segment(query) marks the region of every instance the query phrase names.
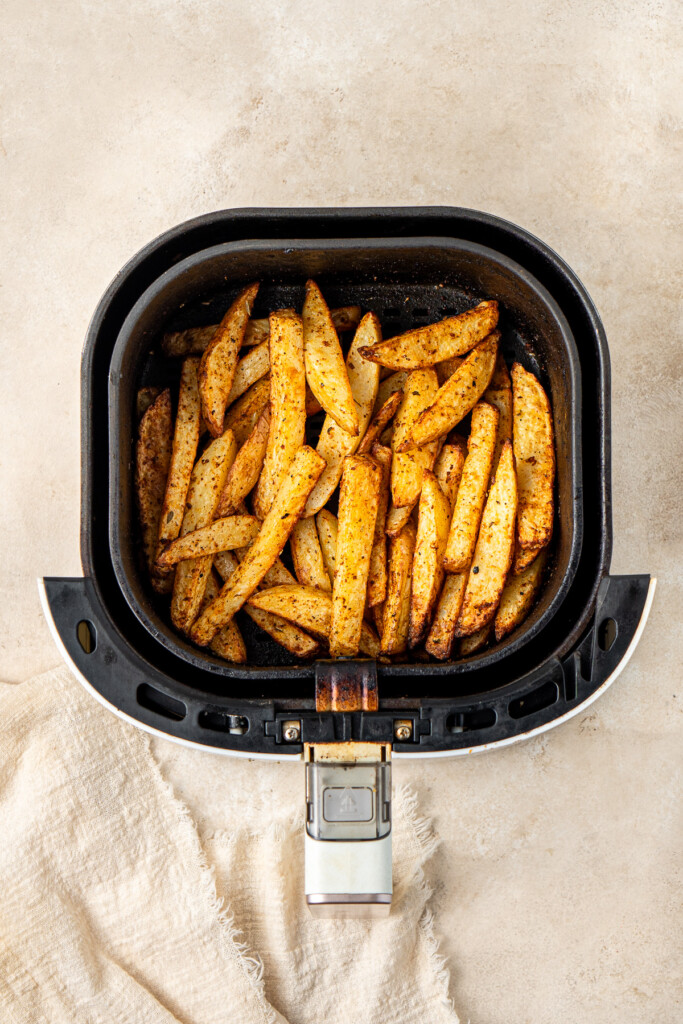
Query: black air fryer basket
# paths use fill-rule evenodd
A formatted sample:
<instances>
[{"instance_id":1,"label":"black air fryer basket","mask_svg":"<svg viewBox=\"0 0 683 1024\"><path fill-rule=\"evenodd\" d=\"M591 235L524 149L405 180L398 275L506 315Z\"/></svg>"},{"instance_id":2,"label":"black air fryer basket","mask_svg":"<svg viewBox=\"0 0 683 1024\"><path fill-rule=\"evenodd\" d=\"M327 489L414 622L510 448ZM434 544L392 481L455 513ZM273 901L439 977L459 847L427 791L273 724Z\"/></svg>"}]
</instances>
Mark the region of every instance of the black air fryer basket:
<instances>
[{"instance_id":1,"label":"black air fryer basket","mask_svg":"<svg viewBox=\"0 0 683 1024\"><path fill-rule=\"evenodd\" d=\"M224 210L183 224L146 246L116 277L101 301L88 331L82 363L82 579L47 578L43 581L45 610L62 652L80 679L111 709L143 727L178 740L251 756L297 756L308 743L364 741L392 744L394 756L456 754L515 741L572 716L606 688L626 662L644 626L654 586L648 575L609 576L612 537L610 495L610 369L604 330L586 290L558 256L528 233L499 219L466 209ZM178 368L158 353L161 332L217 322L244 281L262 281L254 316L265 315L269 309L301 304L304 281L315 276L331 306L356 303L379 314L386 336L469 307L482 298L497 298L502 303L503 350L539 375L551 398L557 443L557 516L551 571L538 604L524 624L502 643L470 658L442 664L410 661L388 665L365 661L343 661L344 674L378 690L377 711L316 711L315 693L337 670L331 661L292 665L291 656L245 620L249 664L232 667L183 641L170 627L138 568L132 475L136 390L145 383L176 385Z\"/></svg>"}]
</instances>

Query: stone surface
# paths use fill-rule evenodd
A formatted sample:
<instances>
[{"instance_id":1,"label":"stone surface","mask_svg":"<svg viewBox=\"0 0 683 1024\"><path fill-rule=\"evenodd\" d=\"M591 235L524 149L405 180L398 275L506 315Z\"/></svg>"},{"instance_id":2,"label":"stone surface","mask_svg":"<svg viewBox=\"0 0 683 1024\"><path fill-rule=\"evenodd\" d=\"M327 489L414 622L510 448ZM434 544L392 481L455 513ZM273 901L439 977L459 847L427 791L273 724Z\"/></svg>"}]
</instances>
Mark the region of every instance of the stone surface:
<instances>
[{"instance_id":1,"label":"stone surface","mask_svg":"<svg viewBox=\"0 0 683 1024\"><path fill-rule=\"evenodd\" d=\"M5 511L1 533L0 678L17 682L56 663L56 653L38 604L36 576L79 574L79 354L88 320L107 282L136 250L166 227L207 210L230 206L448 204L486 209L527 227L556 248L586 283L605 321L613 361L614 572L651 572L660 580L649 626L626 672L600 702L566 726L519 747L460 760L400 765L395 775L415 786L444 841L431 867L435 911L452 972L452 992L463 1019L482 1024L568 1022L675 1024L681 1015L680 820L682 661L681 447L683 440L681 353L680 85L673 76L681 58L681 8L672 0L486 2L259 2L125 0L104 4L6 2L2 10L3 73L0 163L5 211L1 229L0 486ZM299 798L300 772L295 766L253 765L177 750L161 740L156 750L205 829L229 827L232 814L286 813Z\"/></svg>"}]
</instances>

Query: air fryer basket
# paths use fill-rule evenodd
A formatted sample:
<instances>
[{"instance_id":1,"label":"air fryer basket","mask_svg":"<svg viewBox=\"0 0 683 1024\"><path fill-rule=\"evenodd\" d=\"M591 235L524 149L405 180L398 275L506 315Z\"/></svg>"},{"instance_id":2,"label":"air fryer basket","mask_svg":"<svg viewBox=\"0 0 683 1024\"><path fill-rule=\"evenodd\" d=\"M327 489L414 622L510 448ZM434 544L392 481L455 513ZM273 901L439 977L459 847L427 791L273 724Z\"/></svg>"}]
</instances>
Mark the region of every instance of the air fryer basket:
<instances>
[{"instance_id":1,"label":"air fryer basket","mask_svg":"<svg viewBox=\"0 0 683 1024\"><path fill-rule=\"evenodd\" d=\"M302 742L336 739L393 742L395 754L455 753L508 742L570 716L607 686L632 651L649 609L652 589L648 576L608 577L611 542L609 459L609 364L603 329L587 294L570 270L546 246L518 228L474 211L437 210L225 211L183 225L149 245L121 273L105 295L90 327L83 360L83 475L82 534L83 580L45 579L45 607L62 650L83 681L108 706L146 728L189 742L251 755L301 754ZM227 667L184 643L166 625L138 573L132 542L131 466L134 392L139 383L178 371L150 352L163 329L217 320L240 281L262 279L261 308L298 303L304 279L315 274L333 305L357 301L379 312L387 333L490 295L503 300L504 350L538 372L551 394L558 445L558 525L553 572L534 615L503 645L463 662L443 666L432 663L380 666L378 712L316 712L313 683L329 676L333 664L275 665L268 649L247 668ZM345 672L375 676L374 662L345 662ZM396 719L410 722L410 739L399 743L393 739ZM301 725L295 742L288 742L282 723L294 719ZM78 624L87 623L91 641L84 646Z\"/></svg>"}]
</instances>

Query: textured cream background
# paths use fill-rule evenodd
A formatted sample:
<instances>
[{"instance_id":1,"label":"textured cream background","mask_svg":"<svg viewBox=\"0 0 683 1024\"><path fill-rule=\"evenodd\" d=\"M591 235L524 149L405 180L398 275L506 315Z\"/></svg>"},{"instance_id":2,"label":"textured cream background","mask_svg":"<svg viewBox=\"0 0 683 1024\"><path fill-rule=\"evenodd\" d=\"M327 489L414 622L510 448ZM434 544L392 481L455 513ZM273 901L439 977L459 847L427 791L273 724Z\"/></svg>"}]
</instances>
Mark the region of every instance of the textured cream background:
<instances>
[{"instance_id":1,"label":"textured cream background","mask_svg":"<svg viewBox=\"0 0 683 1024\"><path fill-rule=\"evenodd\" d=\"M0 679L19 681L56 663L56 653L38 607L35 576L78 574L79 353L88 320L107 282L131 254L159 232L184 219L218 207L253 205L454 204L489 210L528 227L557 249L582 277L603 315L613 361L614 572L652 572L660 580L651 620L637 653L614 689L587 713L545 737L508 751L450 762L401 766L395 774L416 786L444 841L431 867L437 923L452 967L452 993L463 1019L477 1024L582 1022L673 1024L683 1015L680 896L682 659L681 416L681 85L682 21L676 0L372 2L132 0L102 3L5 0L2 11L0 326L0 508ZM229 827L233 815L267 813L270 805L297 800L302 776L293 766L253 768L211 755L180 754L163 741L156 748L206 830Z\"/></svg>"}]
</instances>

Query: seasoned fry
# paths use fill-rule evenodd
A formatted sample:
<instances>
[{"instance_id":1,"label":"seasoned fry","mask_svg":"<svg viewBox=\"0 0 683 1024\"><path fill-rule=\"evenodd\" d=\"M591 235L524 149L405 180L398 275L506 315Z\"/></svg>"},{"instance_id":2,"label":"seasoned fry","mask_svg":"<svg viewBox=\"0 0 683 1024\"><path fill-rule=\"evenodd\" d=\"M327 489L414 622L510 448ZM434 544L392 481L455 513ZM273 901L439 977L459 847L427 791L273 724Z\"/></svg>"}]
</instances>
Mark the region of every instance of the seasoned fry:
<instances>
[{"instance_id":1,"label":"seasoned fry","mask_svg":"<svg viewBox=\"0 0 683 1024\"><path fill-rule=\"evenodd\" d=\"M383 629L384 601L380 604L376 605L371 608L376 630L380 638L382 637Z\"/></svg>"},{"instance_id":2,"label":"seasoned fry","mask_svg":"<svg viewBox=\"0 0 683 1024\"><path fill-rule=\"evenodd\" d=\"M386 523L390 492L390 476L392 457L391 450L375 443L372 449L372 456L381 467L381 478L374 537L370 558L370 563L367 594L367 605L371 608L385 601L387 581L386 556L387 543Z\"/></svg>"},{"instance_id":3,"label":"seasoned fry","mask_svg":"<svg viewBox=\"0 0 683 1024\"><path fill-rule=\"evenodd\" d=\"M183 363L181 374L177 414L173 439L171 459L159 524L159 534L156 554L160 555L166 543L173 540L179 535L183 520L186 498L199 440L200 402L197 379L198 359L190 358Z\"/></svg>"},{"instance_id":4,"label":"seasoned fry","mask_svg":"<svg viewBox=\"0 0 683 1024\"><path fill-rule=\"evenodd\" d=\"M412 588L410 606L409 645L414 648L422 641L427 631L444 576L443 559L450 518L450 504L442 491L434 474L429 471L425 471L419 506L419 514L412 570Z\"/></svg>"},{"instance_id":5,"label":"seasoned fry","mask_svg":"<svg viewBox=\"0 0 683 1024\"><path fill-rule=\"evenodd\" d=\"M465 440L459 440L444 445L435 463L434 472L441 488L448 500L450 508L454 508L462 474L467 451L467 446Z\"/></svg>"},{"instance_id":6,"label":"seasoned fry","mask_svg":"<svg viewBox=\"0 0 683 1024\"><path fill-rule=\"evenodd\" d=\"M387 514L385 531L388 537L393 538L399 535L410 518L415 505L410 505L398 508L391 502Z\"/></svg>"},{"instance_id":7,"label":"seasoned fry","mask_svg":"<svg viewBox=\"0 0 683 1024\"><path fill-rule=\"evenodd\" d=\"M255 515L264 520L297 452L304 442L306 418L305 405L305 379L302 320L298 315L288 311L271 314L270 354L271 368L270 403L271 419L263 468L255 490L253 504Z\"/></svg>"},{"instance_id":8,"label":"seasoned fry","mask_svg":"<svg viewBox=\"0 0 683 1024\"><path fill-rule=\"evenodd\" d=\"M509 578L503 590L501 600L495 618L495 635L497 642L511 632L525 620L535 600L541 585L548 557L548 549L544 549L520 575Z\"/></svg>"},{"instance_id":9,"label":"seasoned fry","mask_svg":"<svg viewBox=\"0 0 683 1024\"><path fill-rule=\"evenodd\" d=\"M410 517L399 535L391 539L389 554L389 567L386 599L384 603L383 622L383 629L380 649L383 654L396 654L404 652L408 645L411 587L411 576L416 536L416 526Z\"/></svg>"},{"instance_id":10,"label":"seasoned fry","mask_svg":"<svg viewBox=\"0 0 683 1024\"><path fill-rule=\"evenodd\" d=\"M161 346L163 354L169 357L186 357L190 355L201 355L217 331L218 323L208 326L196 327L174 332L168 332L162 337Z\"/></svg>"},{"instance_id":11,"label":"seasoned fry","mask_svg":"<svg viewBox=\"0 0 683 1024\"><path fill-rule=\"evenodd\" d=\"M261 472L265 455L270 423L270 407L266 405L251 433L239 450L228 474L216 511L216 517L220 518L236 513L244 499L255 486Z\"/></svg>"},{"instance_id":12,"label":"seasoned fry","mask_svg":"<svg viewBox=\"0 0 683 1024\"><path fill-rule=\"evenodd\" d=\"M438 391L430 406L424 409L407 437L401 439L401 450L406 451L412 447L424 445L445 434L455 426L469 413L488 386L494 368L500 332L495 331L474 349L450 378Z\"/></svg>"},{"instance_id":13,"label":"seasoned fry","mask_svg":"<svg viewBox=\"0 0 683 1024\"><path fill-rule=\"evenodd\" d=\"M553 526L553 489L555 470L552 414L547 396L540 382L518 363L512 366L513 410L513 436L519 491L519 503L517 527L517 543L521 549L540 549L550 542Z\"/></svg>"},{"instance_id":14,"label":"seasoned fry","mask_svg":"<svg viewBox=\"0 0 683 1024\"><path fill-rule=\"evenodd\" d=\"M347 432L328 413L323 424L316 450L326 461L326 467L308 500L304 516L315 515L329 499L339 483L345 458L354 454L370 420L379 385L379 369L376 364L366 361L358 354L359 346L369 338L381 337L378 320L373 313L368 313L360 323L347 357L346 368L357 412L359 431L354 435Z\"/></svg>"},{"instance_id":15,"label":"seasoned fry","mask_svg":"<svg viewBox=\"0 0 683 1024\"><path fill-rule=\"evenodd\" d=\"M253 283L241 291L228 310L202 356L198 372L199 390L201 399L203 419L213 436L219 436L223 430L224 415L236 372L239 351L241 347L253 303L259 288L259 283Z\"/></svg>"},{"instance_id":16,"label":"seasoned fry","mask_svg":"<svg viewBox=\"0 0 683 1024\"><path fill-rule=\"evenodd\" d=\"M268 373L270 368L269 342L264 342L251 349L238 361L232 387L227 400L227 406L231 405L257 381Z\"/></svg>"},{"instance_id":17,"label":"seasoned fry","mask_svg":"<svg viewBox=\"0 0 683 1024\"><path fill-rule=\"evenodd\" d=\"M238 445L242 445L246 441L270 399L270 375L259 380L232 406L227 410L224 420L224 428L232 430Z\"/></svg>"},{"instance_id":18,"label":"seasoned fry","mask_svg":"<svg viewBox=\"0 0 683 1024\"><path fill-rule=\"evenodd\" d=\"M410 374L410 371L399 371L382 380L379 385L376 403L375 410L380 409L395 391L404 391L406 382Z\"/></svg>"},{"instance_id":19,"label":"seasoned fry","mask_svg":"<svg viewBox=\"0 0 683 1024\"><path fill-rule=\"evenodd\" d=\"M368 347L361 353L364 357L396 370L426 368L450 358L465 354L494 330L498 321L498 305L496 301L486 301L463 313L446 318L437 323L416 328L398 336Z\"/></svg>"},{"instance_id":20,"label":"seasoned fry","mask_svg":"<svg viewBox=\"0 0 683 1024\"><path fill-rule=\"evenodd\" d=\"M241 547L255 539L260 529L260 522L256 517L247 515L237 515L218 519L206 526L187 533L169 544L158 560L161 566L170 566L186 559L197 559L205 555L211 555L221 551L232 550Z\"/></svg>"},{"instance_id":21,"label":"seasoned fry","mask_svg":"<svg viewBox=\"0 0 683 1024\"><path fill-rule=\"evenodd\" d=\"M463 359L459 357L453 357L435 365L439 386L442 386L462 364Z\"/></svg>"},{"instance_id":22,"label":"seasoned fry","mask_svg":"<svg viewBox=\"0 0 683 1024\"><path fill-rule=\"evenodd\" d=\"M308 496L324 467L324 460L308 446L303 446L297 454L275 498L258 536L251 546L238 568L222 589L220 595L199 617L192 628L191 637L200 646L208 644L219 629L229 621L254 591L283 549L297 520L300 516Z\"/></svg>"},{"instance_id":23,"label":"seasoned fry","mask_svg":"<svg viewBox=\"0 0 683 1024\"><path fill-rule=\"evenodd\" d=\"M490 384L483 396L483 401L497 408L499 415L496 443L493 460L493 472L497 466L504 441L512 439L512 392L510 376L503 355L499 352Z\"/></svg>"},{"instance_id":24,"label":"seasoned fry","mask_svg":"<svg viewBox=\"0 0 683 1024\"><path fill-rule=\"evenodd\" d=\"M517 480L511 441L506 441L504 446L484 510L472 565L469 572L463 605L456 629L456 636L471 636L492 620L499 602L510 566L514 547L515 520L517 509Z\"/></svg>"},{"instance_id":25,"label":"seasoned fry","mask_svg":"<svg viewBox=\"0 0 683 1024\"><path fill-rule=\"evenodd\" d=\"M136 413L138 421L140 421L149 407L154 403L161 392L161 388L154 386L146 386L138 389L136 397Z\"/></svg>"},{"instance_id":26,"label":"seasoned fry","mask_svg":"<svg viewBox=\"0 0 683 1024\"><path fill-rule=\"evenodd\" d=\"M524 572L532 563L538 555L540 550L544 549L531 548L525 549L521 548L516 544L511 573L514 576L518 576Z\"/></svg>"},{"instance_id":27,"label":"seasoned fry","mask_svg":"<svg viewBox=\"0 0 683 1024\"><path fill-rule=\"evenodd\" d=\"M327 413L348 433L358 436L359 430L358 417L348 376L337 334L327 305L315 281L309 280L306 284L306 295L303 308L304 354L307 380L313 393Z\"/></svg>"},{"instance_id":28,"label":"seasoned fry","mask_svg":"<svg viewBox=\"0 0 683 1024\"><path fill-rule=\"evenodd\" d=\"M373 446L379 439L389 422L393 418L401 403L403 396L402 390L397 390L390 395L382 406L376 410L364 434L358 449L359 455L371 451Z\"/></svg>"},{"instance_id":29,"label":"seasoned fry","mask_svg":"<svg viewBox=\"0 0 683 1024\"><path fill-rule=\"evenodd\" d=\"M445 551L445 569L451 573L463 572L468 569L472 560L489 483L497 434L498 412L494 407L482 402L475 406L472 413L472 425L468 445L468 452L463 469Z\"/></svg>"},{"instance_id":30,"label":"seasoned fry","mask_svg":"<svg viewBox=\"0 0 683 1024\"><path fill-rule=\"evenodd\" d=\"M368 577L380 491L381 471L379 464L367 456L351 456L344 460L339 499L338 535L329 642L332 657L355 656L358 652L366 598Z\"/></svg>"},{"instance_id":31,"label":"seasoned fry","mask_svg":"<svg viewBox=\"0 0 683 1024\"><path fill-rule=\"evenodd\" d=\"M329 592L322 591L316 588L294 584L277 586L272 588L261 590L252 596L245 607L258 609L278 615L300 625L316 636L328 640L332 613L332 598ZM369 625L362 622L359 646L360 652L374 658L379 655L379 640Z\"/></svg>"},{"instance_id":32,"label":"seasoned fry","mask_svg":"<svg viewBox=\"0 0 683 1024\"><path fill-rule=\"evenodd\" d=\"M336 564L336 553L338 533L338 521L336 516L327 509L323 509L316 515L316 524L325 567L330 580L333 584Z\"/></svg>"},{"instance_id":33,"label":"seasoned fry","mask_svg":"<svg viewBox=\"0 0 683 1024\"><path fill-rule=\"evenodd\" d=\"M242 664L247 662L247 653L245 644L238 626L233 620L216 634L210 645L211 652L229 662ZM218 595L220 587L212 570L207 577L205 592L200 608L200 612Z\"/></svg>"},{"instance_id":34,"label":"seasoned fry","mask_svg":"<svg viewBox=\"0 0 683 1024\"><path fill-rule=\"evenodd\" d=\"M408 451L403 451L404 440L409 438L416 421L424 409L432 403L438 390L438 384L435 371L431 369L413 371L406 382L401 404L395 418L392 448L394 454L391 471L391 488L393 504L397 507L414 505L420 494L424 470L433 468L438 452L439 445L435 442L420 448L413 447Z\"/></svg>"},{"instance_id":35,"label":"seasoned fry","mask_svg":"<svg viewBox=\"0 0 683 1024\"><path fill-rule=\"evenodd\" d=\"M300 584L330 591L332 587L331 580L326 569L314 518L306 519L301 518L295 525L290 538L290 548L296 576Z\"/></svg>"},{"instance_id":36,"label":"seasoned fry","mask_svg":"<svg viewBox=\"0 0 683 1024\"><path fill-rule=\"evenodd\" d=\"M157 549L160 519L171 458L173 430L170 390L166 389L157 397L144 414L140 423L136 451L135 484L139 517L142 531L142 545L149 572L153 574Z\"/></svg>"},{"instance_id":37,"label":"seasoned fry","mask_svg":"<svg viewBox=\"0 0 683 1024\"><path fill-rule=\"evenodd\" d=\"M467 582L467 572L462 574L446 575L434 618L425 646L426 651L433 656L444 661L450 657L456 626L461 610Z\"/></svg>"},{"instance_id":38,"label":"seasoned fry","mask_svg":"<svg viewBox=\"0 0 683 1024\"><path fill-rule=\"evenodd\" d=\"M461 657L467 657L481 650L488 644L493 632L493 622L490 622L472 635L464 637L460 640L459 653Z\"/></svg>"}]
</instances>

